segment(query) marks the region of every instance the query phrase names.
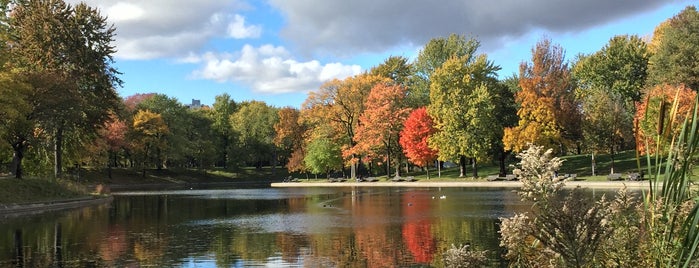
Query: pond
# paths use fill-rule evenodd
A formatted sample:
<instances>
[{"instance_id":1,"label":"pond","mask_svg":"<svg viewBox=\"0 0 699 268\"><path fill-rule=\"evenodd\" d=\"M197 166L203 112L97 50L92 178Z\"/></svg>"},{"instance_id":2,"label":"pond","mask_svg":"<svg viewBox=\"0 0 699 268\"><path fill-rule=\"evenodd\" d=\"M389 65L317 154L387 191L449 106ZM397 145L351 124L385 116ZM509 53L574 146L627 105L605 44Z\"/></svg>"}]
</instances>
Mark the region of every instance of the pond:
<instances>
[{"instance_id":1,"label":"pond","mask_svg":"<svg viewBox=\"0 0 699 268\"><path fill-rule=\"evenodd\" d=\"M130 192L115 193L114 201L110 204L54 213L0 220L0 267L242 267L259 266L292 267L441 267L444 252L452 245L470 244L477 249L487 249L493 266L500 266L499 219L528 208L510 188L347 188L279 188Z\"/></svg>"}]
</instances>

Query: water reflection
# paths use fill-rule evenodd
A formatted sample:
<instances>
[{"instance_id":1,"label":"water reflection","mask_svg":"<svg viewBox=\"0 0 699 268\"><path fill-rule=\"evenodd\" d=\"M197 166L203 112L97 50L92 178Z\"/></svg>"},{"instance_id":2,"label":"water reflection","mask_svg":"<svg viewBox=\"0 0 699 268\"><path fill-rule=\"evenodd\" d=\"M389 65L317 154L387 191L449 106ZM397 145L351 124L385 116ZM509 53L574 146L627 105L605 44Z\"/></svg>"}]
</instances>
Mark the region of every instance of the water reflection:
<instances>
[{"instance_id":1,"label":"water reflection","mask_svg":"<svg viewBox=\"0 0 699 268\"><path fill-rule=\"evenodd\" d=\"M298 188L294 189L251 189L122 193L116 196L112 204L58 213L0 221L0 267L127 267L150 266L219 267L267 265L293 267L367 267L441 266L442 255L450 246L468 243L478 249L487 249L495 267L500 254L498 243L498 219L527 208L510 189L466 189L458 188L436 189L374 188Z\"/></svg>"}]
</instances>

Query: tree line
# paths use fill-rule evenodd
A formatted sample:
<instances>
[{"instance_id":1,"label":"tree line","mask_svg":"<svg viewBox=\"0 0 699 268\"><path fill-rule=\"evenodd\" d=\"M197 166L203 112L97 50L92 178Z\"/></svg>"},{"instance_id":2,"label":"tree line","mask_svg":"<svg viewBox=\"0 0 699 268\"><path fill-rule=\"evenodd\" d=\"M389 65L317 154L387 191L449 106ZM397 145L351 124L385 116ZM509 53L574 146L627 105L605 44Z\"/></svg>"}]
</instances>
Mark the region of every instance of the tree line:
<instances>
[{"instance_id":1,"label":"tree line","mask_svg":"<svg viewBox=\"0 0 699 268\"><path fill-rule=\"evenodd\" d=\"M533 143L554 149L560 154L588 152L614 154L619 151L637 148L642 152L655 153L660 150L650 138L659 132L672 133L684 114L678 113L678 118L646 116L666 114L672 109L687 110L699 85L699 63L691 61L699 56L699 15L692 5L657 26L652 38L624 35L615 36L597 52L566 59L564 48L543 37L533 48L531 60L521 63L518 73L504 78L498 77L499 66L479 51L479 40L459 35L435 38L426 43L414 60L394 55L360 75L328 81L310 93L301 107L274 107L259 101L236 102L227 94L218 95L212 106L190 107L164 94L139 94L121 99L113 89L121 84L118 71L111 66L114 49L110 44L114 30L96 10L84 4L72 6L59 1L16 1L3 4L0 83L1 157L15 176L21 178L24 168L32 173L61 175L68 163L83 163L98 167L125 167L142 169L178 167L206 169L216 167L228 169L246 166L285 166L290 172L357 177L382 174L398 176L411 166L427 168L442 161L458 162L463 177L469 165L474 177L478 176L478 163L498 162L501 174L506 172L505 159ZM677 107L668 107L676 97L685 100Z\"/></svg>"}]
</instances>

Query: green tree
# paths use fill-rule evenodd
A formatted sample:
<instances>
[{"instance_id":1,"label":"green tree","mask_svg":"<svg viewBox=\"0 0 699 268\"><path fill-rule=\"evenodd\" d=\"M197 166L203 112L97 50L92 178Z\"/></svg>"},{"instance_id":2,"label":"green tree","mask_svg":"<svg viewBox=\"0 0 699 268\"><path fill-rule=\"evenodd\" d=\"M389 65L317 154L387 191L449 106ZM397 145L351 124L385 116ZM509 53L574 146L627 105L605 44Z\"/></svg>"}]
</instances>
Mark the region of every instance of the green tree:
<instances>
[{"instance_id":1,"label":"green tree","mask_svg":"<svg viewBox=\"0 0 699 268\"><path fill-rule=\"evenodd\" d=\"M121 84L117 70L110 66L113 61L111 56L115 51L111 44L114 34L114 28L108 25L105 18L100 15L99 11L84 4L79 4L74 7L59 0L40 0L36 1L6 1L4 8L9 16L3 18L9 34L3 35L12 56L12 65L21 68L29 75L42 77L42 82L56 82L49 87L65 90L60 94L50 95L54 98L68 98L63 101L54 101L63 104L79 99L69 110L52 116L49 121L42 122L42 127L47 128L54 145L54 176L59 177L62 171L63 138L65 132L77 131L83 134L94 134L97 130L109 118L110 110L117 108L118 98L114 87ZM53 107L57 111L64 107Z\"/></svg>"},{"instance_id":2,"label":"green tree","mask_svg":"<svg viewBox=\"0 0 699 268\"><path fill-rule=\"evenodd\" d=\"M672 85L684 84L696 91L699 87L699 47L699 13L695 6L688 6L682 11L657 27L662 29L657 29L653 38L655 50L649 61L649 85L655 85L669 84Z\"/></svg>"},{"instance_id":3,"label":"green tree","mask_svg":"<svg viewBox=\"0 0 699 268\"><path fill-rule=\"evenodd\" d=\"M582 104L583 116L583 134L585 143L593 152L602 152L610 154L612 158L612 171L613 173L614 156L617 151L622 150L634 145L633 122L633 116L635 112L635 103L641 100L642 92L646 82L648 63L650 53L645 42L636 36L623 35L614 37L599 51L587 56L582 56L576 63L572 71L577 86L576 93Z\"/></svg>"},{"instance_id":4,"label":"green tree","mask_svg":"<svg viewBox=\"0 0 699 268\"><path fill-rule=\"evenodd\" d=\"M229 120L232 114L236 112L238 107L237 103L231 99L230 95L226 93L215 97L215 101L213 105L213 109L211 110L212 124L213 129L216 136L217 144L219 155L217 162L217 164L222 166L224 169L227 168L230 158L231 150L233 145L232 142L234 139L234 134L230 125Z\"/></svg>"},{"instance_id":5,"label":"green tree","mask_svg":"<svg viewBox=\"0 0 699 268\"><path fill-rule=\"evenodd\" d=\"M259 101L241 102L239 110L230 117L230 124L233 130L238 134L238 138L240 153L244 158L242 160L253 165L259 169L266 163L270 164L274 167L276 164L276 157L277 151L274 142L275 133L274 126L279 121L277 109Z\"/></svg>"},{"instance_id":6,"label":"green tree","mask_svg":"<svg viewBox=\"0 0 699 268\"><path fill-rule=\"evenodd\" d=\"M619 96L624 103L632 109L633 103L641 100L642 95L642 91L645 85L648 71L648 62L651 54L648 49L646 44L640 37L633 35L619 35L610 39L609 41L601 50L589 55L581 57L576 63L572 71L578 87L577 94L583 97L590 92L595 91L601 91Z\"/></svg>"},{"instance_id":7,"label":"green tree","mask_svg":"<svg viewBox=\"0 0 699 268\"><path fill-rule=\"evenodd\" d=\"M175 165L184 166L186 161L187 155L192 155L195 150L192 143L188 140L188 132L191 130L193 122L191 122L188 108L183 105L176 99L163 94L155 94L142 100L136 106L138 110L147 110L161 115L169 130L169 135L165 136L164 142L170 146L163 147L161 154L163 162L159 163L158 169L168 165Z\"/></svg>"},{"instance_id":8,"label":"green tree","mask_svg":"<svg viewBox=\"0 0 699 268\"><path fill-rule=\"evenodd\" d=\"M316 174L326 173L329 179L331 171L342 168L342 160L340 147L328 137L321 137L312 140L308 145L307 153L304 159L305 164L310 170L312 172Z\"/></svg>"},{"instance_id":9,"label":"green tree","mask_svg":"<svg viewBox=\"0 0 699 268\"><path fill-rule=\"evenodd\" d=\"M442 66L442 64L452 57L473 56L480 44L476 39L468 39L464 36L452 34L446 38L435 38L430 40L419 53L412 65L414 74L411 78L407 103L413 108L428 106L430 99L430 93L431 77L435 70Z\"/></svg>"},{"instance_id":10,"label":"green tree","mask_svg":"<svg viewBox=\"0 0 699 268\"><path fill-rule=\"evenodd\" d=\"M438 149L440 160L459 160L461 169L460 176L465 176L466 158L472 158L473 176L477 178L477 161L484 158L491 151L494 138L499 130L494 115L495 110L494 97L488 90L496 86L495 72L500 69L487 59L486 55L479 55L471 54L464 56L451 58L433 73L431 80L430 101L428 112L435 122L435 127L438 131L430 138L430 145Z\"/></svg>"},{"instance_id":11,"label":"green tree","mask_svg":"<svg viewBox=\"0 0 699 268\"><path fill-rule=\"evenodd\" d=\"M0 137L12 148L13 156L11 171L16 178L21 179L23 175L22 162L27 148L33 138L32 131L33 125L32 104L30 96L32 89L30 85L21 79L18 74L10 72L0 72Z\"/></svg>"},{"instance_id":12,"label":"green tree","mask_svg":"<svg viewBox=\"0 0 699 268\"><path fill-rule=\"evenodd\" d=\"M370 74L379 76L391 79L395 83L403 86L407 86L412 76L413 69L407 58L400 56L389 56L383 63L371 68Z\"/></svg>"}]
</instances>

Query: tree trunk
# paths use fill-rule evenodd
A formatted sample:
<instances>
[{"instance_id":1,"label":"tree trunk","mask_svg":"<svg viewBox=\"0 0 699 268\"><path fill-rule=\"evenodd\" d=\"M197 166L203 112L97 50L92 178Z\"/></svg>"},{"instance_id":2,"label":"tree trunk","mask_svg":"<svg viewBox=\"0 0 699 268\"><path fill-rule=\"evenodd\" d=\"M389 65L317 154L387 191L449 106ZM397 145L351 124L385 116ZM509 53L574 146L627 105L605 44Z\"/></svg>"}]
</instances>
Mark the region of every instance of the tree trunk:
<instances>
[{"instance_id":1,"label":"tree trunk","mask_svg":"<svg viewBox=\"0 0 699 268\"><path fill-rule=\"evenodd\" d=\"M464 156L460 156L459 159L460 174L459 177L465 177L466 165L466 157Z\"/></svg>"},{"instance_id":2,"label":"tree trunk","mask_svg":"<svg viewBox=\"0 0 699 268\"><path fill-rule=\"evenodd\" d=\"M13 155L12 168L12 172L15 176L15 178L20 179L22 179L23 174L22 165L23 156L23 152L25 148L24 142L18 142L14 144L12 144L13 150Z\"/></svg>"},{"instance_id":3,"label":"tree trunk","mask_svg":"<svg viewBox=\"0 0 699 268\"><path fill-rule=\"evenodd\" d=\"M506 164L505 166L505 161L509 152L505 152L504 150L500 153L499 162L499 167L500 173L499 171L499 176L504 177L507 175Z\"/></svg>"},{"instance_id":4,"label":"tree trunk","mask_svg":"<svg viewBox=\"0 0 699 268\"><path fill-rule=\"evenodd\" d=\"M427 179L429 180L430 178L429 169L429 165L427 165L426 169L425 167Z\"/></svg>"},{"instance_id":5,"label":"tree trunk","mask_svg":"<svg viewBox=\"0 0 699 268\"><path fill-rule=\"evenodd\" d=\"M474 157L472 160L472 170L473 170L472 172L473 178L477 178L478 177L477 166L477 161Z\"/></svg>"},{"instance_id":6,"label":"tree trunk","mask_svg":"<svg viewBox=\"0 0 699 268\"><path fill-rule=\"evenodd\" d=\"M61 177L62 175L62 153L63 133L63 129L64 128L60 127L56 130L54 140L54 176L56 179Z\"/></svg>"}]
</instances>

